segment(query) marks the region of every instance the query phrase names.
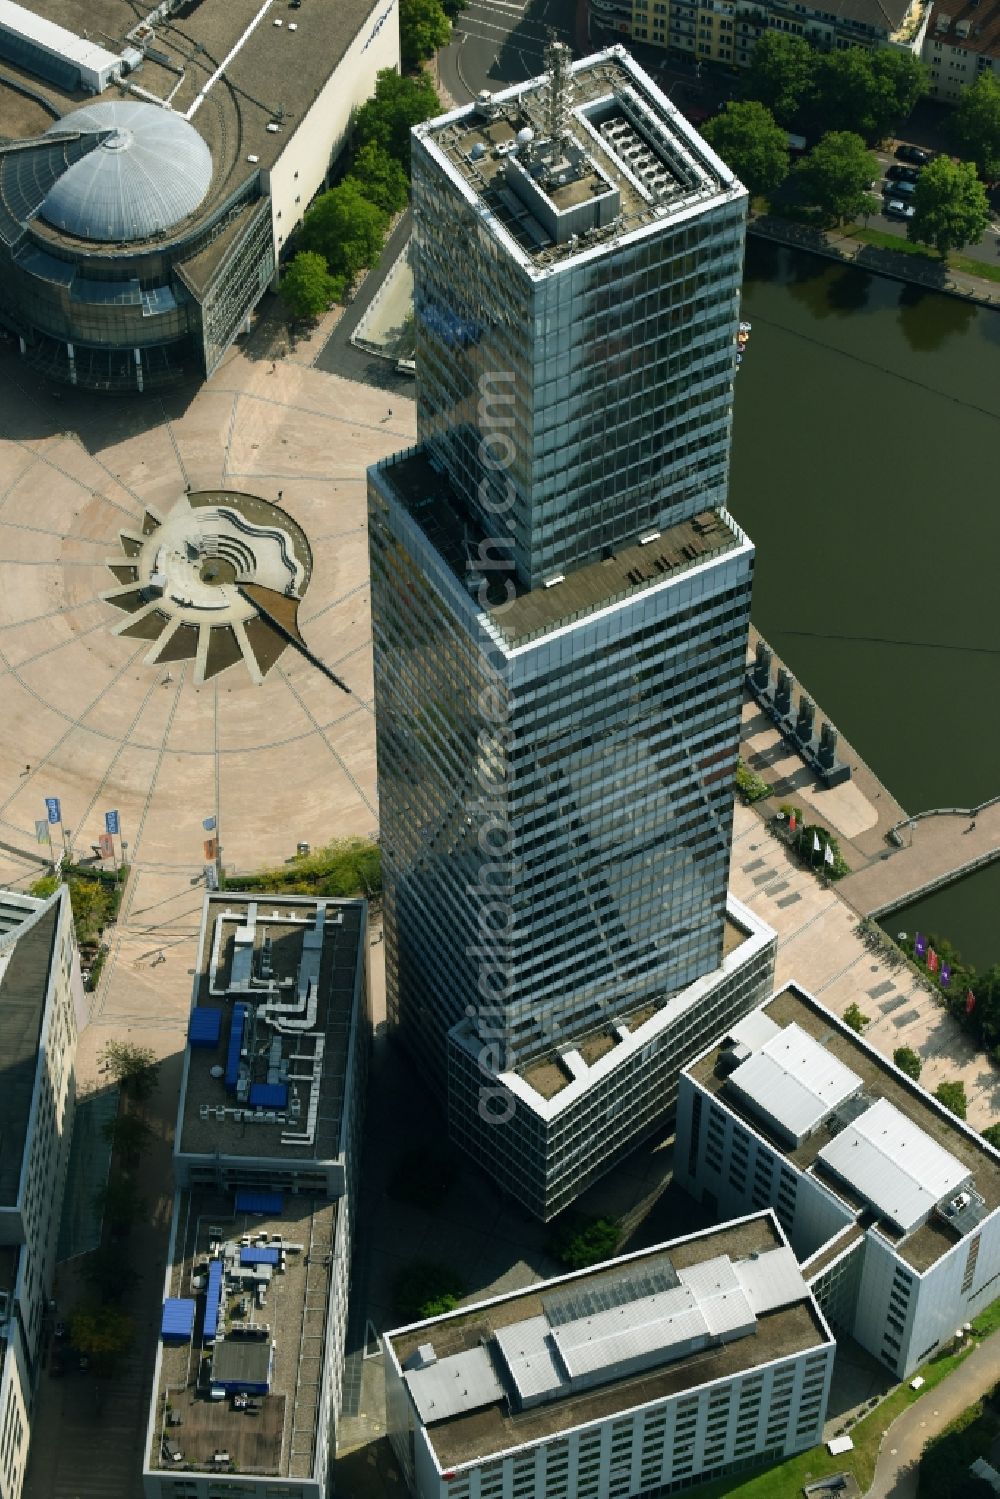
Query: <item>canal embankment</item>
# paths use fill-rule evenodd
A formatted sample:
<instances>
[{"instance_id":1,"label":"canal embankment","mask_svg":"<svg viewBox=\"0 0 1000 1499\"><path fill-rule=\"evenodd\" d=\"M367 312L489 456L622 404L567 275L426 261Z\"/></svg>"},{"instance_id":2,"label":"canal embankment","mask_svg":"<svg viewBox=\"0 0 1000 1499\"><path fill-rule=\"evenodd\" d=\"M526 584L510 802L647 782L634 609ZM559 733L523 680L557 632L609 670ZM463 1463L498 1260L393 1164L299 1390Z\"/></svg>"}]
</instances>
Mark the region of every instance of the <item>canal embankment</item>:
<instances>
[{"instance_id":1,"label":"canal embankment","mask_svg":"<svg viewBox=\"0 0 1000 1499\"><path fill-rule=\"evenodd\" d=\"M748 227L751 234L792 249L817 254L834 261L985 307L1000 308L1000 282L938 264L924 257L874 244L838 230L825 230L792 222L773 215L759 214L751 217Z\"/></svg>"}]
</instances>

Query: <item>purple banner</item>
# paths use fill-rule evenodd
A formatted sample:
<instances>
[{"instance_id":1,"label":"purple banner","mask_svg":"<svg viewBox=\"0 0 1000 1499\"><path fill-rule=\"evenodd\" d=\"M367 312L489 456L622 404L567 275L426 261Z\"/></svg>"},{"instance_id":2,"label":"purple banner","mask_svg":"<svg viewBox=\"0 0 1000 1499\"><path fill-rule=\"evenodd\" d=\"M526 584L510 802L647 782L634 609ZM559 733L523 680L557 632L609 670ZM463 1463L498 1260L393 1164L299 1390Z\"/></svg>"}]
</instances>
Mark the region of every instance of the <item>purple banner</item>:
<instances>
[{"instance_id":1,"label":"purple banner","mask_svg":"<svg viewBox=\"0 0 1000 1499\"><path fill-rule=\"evenodd\" d=\"M942 987L947 987L950 982L952 974L952 969L950 965L946 963L942 965L942 967L939 980Z\"/></svg>"},{"instance_id":2,"label":"purple banner","mask_svg":"<svg viewBox=\"0 0 1000 1499\"><path fill-rule=\"evenodd\" d=\"M915 935L915 952L917 956L924 957L927 950L927 938L922 934L918 932Z\"/></svg>"}]
</instances>

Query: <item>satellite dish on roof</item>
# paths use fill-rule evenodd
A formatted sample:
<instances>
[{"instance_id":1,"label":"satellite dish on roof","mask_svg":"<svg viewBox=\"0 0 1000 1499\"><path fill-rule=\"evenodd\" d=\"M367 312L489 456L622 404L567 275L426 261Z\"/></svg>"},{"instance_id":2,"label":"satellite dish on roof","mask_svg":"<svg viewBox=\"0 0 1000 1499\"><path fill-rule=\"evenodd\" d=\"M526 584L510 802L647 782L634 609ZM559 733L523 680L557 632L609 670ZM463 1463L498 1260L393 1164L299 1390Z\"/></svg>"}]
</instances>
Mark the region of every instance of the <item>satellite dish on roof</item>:
<instances>
[{"instance_id":1,"label":"satellite dish on roof","mask_svg":"<svg viewBox=\"0 0 1000 1499\"><path fill-rule=\"evenodd\" d=\"M221 1079L224 1075L224 1068L220 1065L214 1065L210 1070L210 1077L217 1079Z\"/></svg>"}]
</instances>

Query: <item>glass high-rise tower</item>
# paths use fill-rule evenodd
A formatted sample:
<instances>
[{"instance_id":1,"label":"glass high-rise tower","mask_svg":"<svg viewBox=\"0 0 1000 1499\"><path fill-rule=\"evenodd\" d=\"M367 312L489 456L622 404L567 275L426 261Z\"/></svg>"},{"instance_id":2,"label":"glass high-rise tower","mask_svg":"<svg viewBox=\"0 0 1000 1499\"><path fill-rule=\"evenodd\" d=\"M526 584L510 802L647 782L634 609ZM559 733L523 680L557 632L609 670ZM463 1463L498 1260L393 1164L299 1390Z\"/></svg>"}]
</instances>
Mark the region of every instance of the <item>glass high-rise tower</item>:
<instances>
[{"instance_id":1,"label":"glass high-rise tower","mask_svg":"<svg viewBox=\"0 0 1000 1499\"><path fill-rule=\"evenodd\" d=\"M572 1169L541 1142L533 1168L498 1162L478 1138L521 1114L499 1154L509 1156L516 1134L537 1138L532 1099L587 1094L591 1055L609 1076L644 1027L683 1013L692 1056L704 1032L690 1021L692 986L722 972L738 942L727 926L727 873L754 549L725 509L747 192L621 48L575 63L556 45L545 76L418 127L413 136L413 245L419 445L369 472L373 631L390 1019L433 1081L448 1090L452 1132L529 1204L547 1215L572 1192ZM652 1080L640 1110L633 1087L615 1111L614 1143L578 1176L592 1175L669 1104L679 1033L630 1069ZM731 1008L749 1001L733 980Z\"/></svg>"}]
</instances>

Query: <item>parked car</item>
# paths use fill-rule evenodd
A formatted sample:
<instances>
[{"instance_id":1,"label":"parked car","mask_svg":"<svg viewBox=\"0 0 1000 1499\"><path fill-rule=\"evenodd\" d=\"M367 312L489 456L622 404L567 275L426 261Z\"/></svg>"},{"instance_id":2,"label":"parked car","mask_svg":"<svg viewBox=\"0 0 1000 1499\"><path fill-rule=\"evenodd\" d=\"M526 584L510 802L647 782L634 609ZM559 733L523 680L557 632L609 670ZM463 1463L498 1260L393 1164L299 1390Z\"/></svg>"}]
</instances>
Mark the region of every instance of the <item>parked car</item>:
<instances>
[{"instance_id":1,"label":"parked car","mask_svg":"<svg viewBox=\"0 0 1000 1499\"><path fill-rule=\"evenodd\" d=\"M60 1341L65 1339L68 1334L67 1324L64 1321L60 1320L54 1324L54 1335L55 1339Z\"/></svg>"},{"instance_id":2,"label":"parked car","mask_svg":"<svg viewBox=\"0 0 1000 1499\"><path fill-rule=\"evenodd\" d=\"M918 167L927 166L933 159L933 154L911 144L903 144L897 146L895 156L902 161L908 162Z\"/></svg>"},{"instance_id":3,"label":"parked car","mask_svg":"<svg viewBox=\"0 0 1000 1499\"><path fill-rule=\"evenodd\" d=\"M884 215L889 218L912 219L915 214L915 207L910 203L905 203L899 199L889 199L884 203L883 211Z\"/></svg>"},{"instance_id":4,"label":"parked car","mask_svg":"<svg viewBox=\"0 0 1000 1499\"><path fill-rule=\"evenodd\" d=\"M884 184L883 192L885 197L912 199L916 191L915 183L908 182L893 182Z\"/></svg>"},{"instance_id":5,"label":"parked car","mask_svg":"<svg viewBox=\"0 0 1000 1499\"><path fill-rule=\"evenodd\" d=\"M891 181L915 183L919 180L919 169L893 163L887 170L886 177Z\"/></svg>"}]
</instances>

